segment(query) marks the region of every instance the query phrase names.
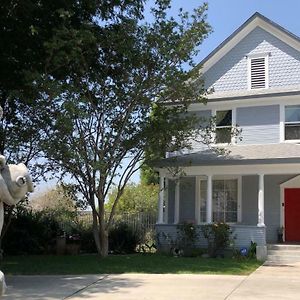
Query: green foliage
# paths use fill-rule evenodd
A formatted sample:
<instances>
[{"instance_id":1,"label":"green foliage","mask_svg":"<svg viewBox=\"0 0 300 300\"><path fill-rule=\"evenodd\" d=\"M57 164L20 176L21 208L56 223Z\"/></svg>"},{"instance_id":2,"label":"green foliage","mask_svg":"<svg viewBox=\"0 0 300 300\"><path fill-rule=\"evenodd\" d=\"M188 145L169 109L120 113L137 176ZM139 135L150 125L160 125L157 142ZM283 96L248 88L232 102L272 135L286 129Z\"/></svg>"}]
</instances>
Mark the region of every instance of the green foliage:
<instances>
[{"instance_id":1,"label":"green foliage","mask_svg":"<svg viewBox=\"0 0 300 300\"><path fill-rule=\"evenodd\" d=\"M51 215L44 212L37 212L19 208L11 220L11 225L2 241L2 247L5 255L36 254L54 253L55 251L56 238L61 232L59 225Z\"/></svg>"},{"instance_id":2,"label":"green foliage","mask_svg":"<svg viewBox=\"0 0 300 300\"><path fill-rule=\"evenodd\" d=\"M112 253L119 254L127 254L136 252L137 247L141 240L140 235L140 234L127 224L120 222L122 223L115 224L109 233L109 249Z\"/></svg>"},{"instance_id":3,"label":"green foliage","mask_svg":"<svg viewBox=\"0 0 300 300\"><path fill-rule=\"evenodd\" d=\"M231 233L230 226L227 224L221 222L219 223L207 224L202 226L201 229L204 236L207 240L208 244L208 253L210 257L215 257L220 254L223 255L221 252L225 250L225 248L229 245L230 241Z\"/></svg>"},{"instance_id":4,"label":"green foliage","mask_svg":"<svg viewBox=\"0 0 300 300\"><path fill-rule=\"evenodd\" d=\"M145 185L149 185L153 184L155 185L159 184L159 177L158 172L154 171L153 168L146 164L143 164L140 171L140 179L142 184Z\"/></svg>"},{"instance_id":5,"label":"green foliage","mask_svg":"<svg viewBox=\"0 0 300 300\"><path fill-rule=\"evenodd\" d=\"M137 184L132 183L127 185L121 197L120 197L116 211L116 213L125 213L132 214L142 212L152 214L156 214L157 210L157 200L159 187L157 185L149 184L151 185ZM115 188L109 195L109 199L105 207L108 212L110 212L118 192Z\"/></svg>"},{"instance_id":6,"label":"green foliage","mask_svg":"<svg viewBox=\"0 0 300 300\"><path fill-rule=\"evenodd\" d=\"M195 244L198 236L197 229L194 223L192 223L184 222L183 224L179 224L177 227L177 231L179 242L180 247L184 249L186 248L190 248L191 249L195 247Z\"/></svg>"},{"instance_id":7,"label":"green foliage","mask_svg":"<svg viewBox=\"0 0 300 300\"><path fill-rule=\"evenodd\" d=\"M118 194L115 200L116 204L130 178L138 169L148 149L157 157L163 152L190 146L189 137L193 128L191 118L183 115L190 103L203 100L203 84L199 77L200 66L194 67L193 57L198 53L198 47L211 29L206 21L206 3L189 14L180 9L178 17L169 17L170 0L158 0L151 4L151 22L144 21L145 1L116 1L74 0L62 1L42 0L38 1L1 1L0 32L1 57L0 62L0 103L4 110L4 117L0 130L0 152L13 153L12 160L29 162L34 158L45 155L49 164L47 168L42 164L35 164L43 174L50 169L56 174L70 175L77 182L77 189L92 208L98 219L98 224L103 224L97 229L107 232L113 219L114 209L108 223L104 224L104 203L113 184L117 183ZM97 244L106 245L105 240ZM98 212L95 205L96 199Z\"/></svg>"}]
</instances>

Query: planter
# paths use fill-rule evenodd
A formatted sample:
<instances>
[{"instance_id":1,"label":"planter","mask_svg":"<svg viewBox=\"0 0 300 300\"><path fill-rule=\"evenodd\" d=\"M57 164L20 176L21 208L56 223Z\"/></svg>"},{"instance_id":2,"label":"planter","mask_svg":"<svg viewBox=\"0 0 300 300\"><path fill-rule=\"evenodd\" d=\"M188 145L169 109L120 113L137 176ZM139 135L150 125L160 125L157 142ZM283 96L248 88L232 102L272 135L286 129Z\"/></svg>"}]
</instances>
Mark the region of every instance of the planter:
<instances>
[{"instance_id":1,"label":"planter","mask_svg":"<svg viewBox=\"0 0 300 300\"><path fill-rule=\"evenodd\" d=\"M64 255L66 251L66 237L64 236L60 236L62 237L57 237L56 240L56 254L59 255Z\"/></svg>"},{"instance_id":2,"label":"planter","mask_svg":"<svg viewBox=\"0 0 300 300\"><path fill-rule=\"evenodd\" d=\"M66 247L66 253L70 255L78 255L80 252L80 244L76 243L69 243L71 244L67 244Z\"/></svg>"}]
</instances>

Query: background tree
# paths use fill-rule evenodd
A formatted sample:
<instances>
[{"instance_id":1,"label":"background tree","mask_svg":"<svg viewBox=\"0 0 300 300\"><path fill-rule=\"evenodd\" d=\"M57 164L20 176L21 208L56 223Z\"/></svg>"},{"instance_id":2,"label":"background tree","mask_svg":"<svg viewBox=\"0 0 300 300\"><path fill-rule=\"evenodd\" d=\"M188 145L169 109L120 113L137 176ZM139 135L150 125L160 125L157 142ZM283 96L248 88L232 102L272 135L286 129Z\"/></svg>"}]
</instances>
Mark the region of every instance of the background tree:
<instances>
[{"instance_id":1,"label":"background tree","mask_svg":"<svg viewBox=\"0 0 300 300\"><path fill-rule=\"evenodd\" d=\"M146 214L150 214L152 215L156 214L157 210L157 202L159 189L158 185L151 184L147 185L141 183L139 184L129 183L126 187L122 195L119 200L115 213L118 214L126 213L133 214L142 212ZM109 212L111 211L118 192L117 188L114 188L108 197L109 199L105 206L106 211Z\"/></svg>"},{"instance_id":2,"label":"background tree","mask_svg":"<svg viewBox=\"0 0 300 300\"><path fill-rule=\"evenodd\" d=\"M157 0L152 10L153 22L147 24L143 18L144 5L136 1L124 1L126 4L119 18L103 17L97 13L91 22L94 26L87 29L90 40L96 41L96 53L97 61L92 64L87 53L77 52L77 45L73 45L75 54L72 59L76 60L77 71L65 80L58 81L62 91L61 96L53 99L48 93L47 97L52 99L49 127L45 132L44 150L52 165L71 175L77 185L80 192L93 210L93 230L98 252L103 256L108 255L108 232L120 198L130 178L141 166L141 162L145 162L145 151L151 148L152 153L171 151L189 146L189 138L194 130L193 118L183 114L186 110L189 103L202 100L203 89L199 81L199 67L186 71L186 64L194 66L193 59L198 47L209 31L205 18L206 5L200 6L191 16L180 10L178 18L167 17L170 0ZM109 216L106 220L104 205L112 186L117 188ZM50 53L55 56L67 39L63 36L49 44Z\"/></svg>"}]
</instances>

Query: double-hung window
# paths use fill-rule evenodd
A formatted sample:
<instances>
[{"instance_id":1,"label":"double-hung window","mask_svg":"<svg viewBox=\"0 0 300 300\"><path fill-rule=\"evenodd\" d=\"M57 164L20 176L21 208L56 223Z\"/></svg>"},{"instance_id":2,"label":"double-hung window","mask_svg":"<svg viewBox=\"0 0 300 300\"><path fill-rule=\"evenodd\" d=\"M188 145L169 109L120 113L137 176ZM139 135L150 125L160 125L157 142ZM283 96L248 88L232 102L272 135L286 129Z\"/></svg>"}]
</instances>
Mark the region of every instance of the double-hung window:
<instances>
[{"instance_id":1,"label":"double-hung window","mask_svg":"<svg viewBox=\"0 0 300 300\"><path fill-rule=\"evenodd\" d=\"M216 134L215 141L217 144L222 143L229 143L231 142L232 130L232 110L224 110L220 111L216 111Z\"/></svg>"},{"instance_id":2,"label":"double-hung window","mask_svg":"<svg viewBox=\"0 0 300 300\"><path fill-rule=\"evenodd\" d=\"M288 105L290 106L285 106L285 140L300 140L300 105Z\"/></svg>"}]
</instances>

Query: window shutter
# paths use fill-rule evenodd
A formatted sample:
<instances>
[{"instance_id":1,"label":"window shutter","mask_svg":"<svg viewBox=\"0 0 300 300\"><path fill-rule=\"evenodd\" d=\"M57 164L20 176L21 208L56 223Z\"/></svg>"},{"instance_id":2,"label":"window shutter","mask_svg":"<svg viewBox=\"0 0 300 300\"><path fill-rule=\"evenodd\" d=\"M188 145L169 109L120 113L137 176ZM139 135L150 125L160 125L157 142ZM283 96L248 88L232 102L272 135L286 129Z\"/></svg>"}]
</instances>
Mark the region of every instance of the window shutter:
<instances>
[{"instance_id":1,"label":"window shutter","mask_svg":"<svg viewBox=\"0 0 300 300\"><path fill-rule=\"evenodd\" d=\"M265 59L264 57L262 58L255 58L251 59L251 89L255 89L264 88L266 87L266 72Z\"/></svg>"}]
</instances>

